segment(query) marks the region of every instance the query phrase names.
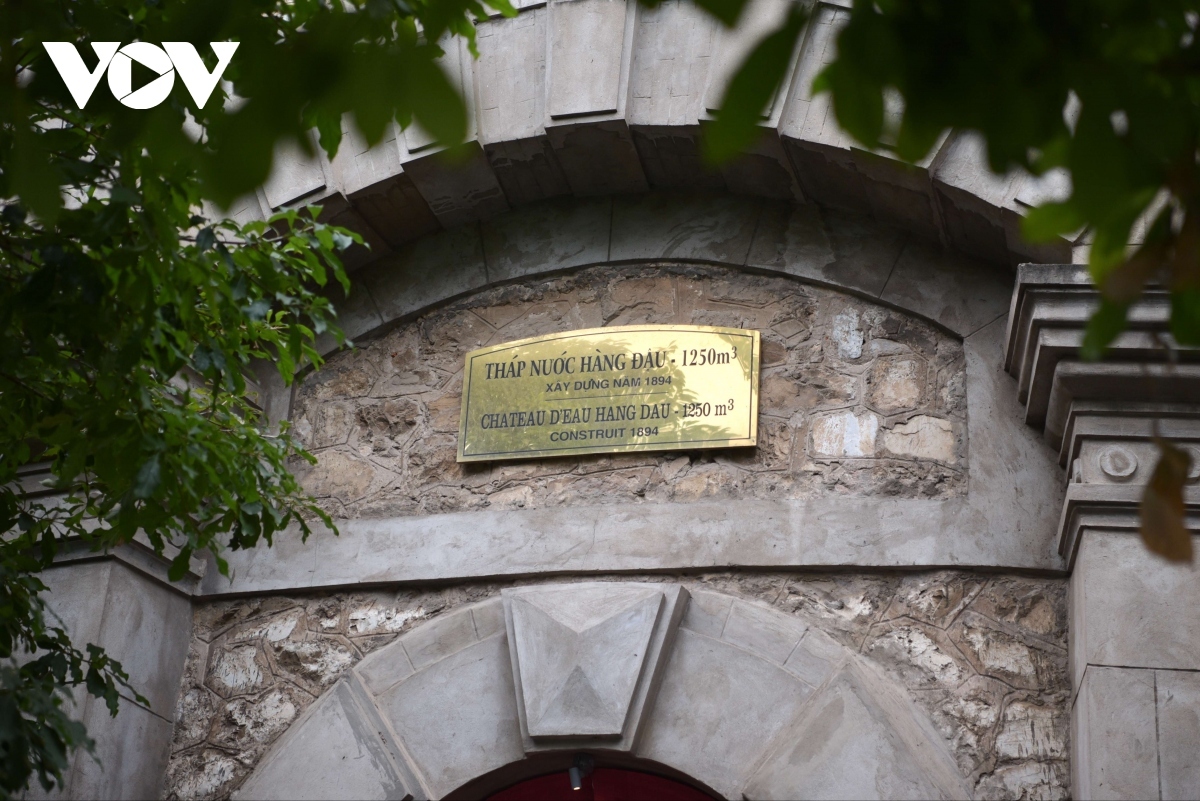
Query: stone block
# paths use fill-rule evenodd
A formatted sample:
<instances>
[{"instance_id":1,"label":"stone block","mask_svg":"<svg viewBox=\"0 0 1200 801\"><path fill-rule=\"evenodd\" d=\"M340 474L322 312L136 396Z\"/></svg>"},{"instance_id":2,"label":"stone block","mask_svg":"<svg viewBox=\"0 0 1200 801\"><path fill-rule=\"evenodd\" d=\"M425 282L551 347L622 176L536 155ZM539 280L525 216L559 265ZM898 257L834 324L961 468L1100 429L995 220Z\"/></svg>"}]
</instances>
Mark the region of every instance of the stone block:
<instances>
[{"instance_id":1,"label":"stone block","mask_svg":"<svg viewBox=\"0 0 1200 801\"><path fill-rule=\"evenodd\" d=\"M357 665L354 669L370 692L376 695L382 694L396 684L412 675L415 671L402 644L393 644L370 655Z\"/></svg>"},{"instance_id":2,"label":"stone block","mask_svg":"<svg viewBox=\"0 0 1200 801\"><path fill-rule=\"evenodd\" d=\"M652 709L669 649L689 598L679 585L645 585L605 582L503 590L505 613L515 685L525 752L566 747L596 747L628 752L638 740L648 712Z\"/></svg>"},{"instance_id":3,"label":"stone block","mask_svg":"<svg viewBox=\"0 0 1200 801\"><path fill-rule=\"evenodd\" d=\"M871 215L871 204L864 180L857 170L847 149L821 145L809 140L796 140L786 137L783 142L792 163L805 198L818 204L823 208L858 215ZM826 96L815 99L813 104L826 106L820 111L832 121L833 115Z\"/></svg>"},{"instance_id":4,"label":"stone block","mask_svg":"<svg viewBox=\"0 0 1200 801\"><path fill-rule=\"evenodd\" d=\"M834 670L847 656L847 650L823 632L810 628L782 666L791 673L811 687L820 687Z\"/></svg>"},{"instance_id":5,"label":"stone block","mask_svg":"<svg viewBox=\"0 0 1200 801\"><path fill-rule=\"evenodd\" d=\"M793 720L808 694L807 687L777 666L731 645L683 630L677 633L676 644L666 669L655 708L635 755L670 765L714 789L722 797L737 798L766 745Z\"/></svg>"},{"instance_id":6,"label":"stone block","mask_svg":"<svg viewBox=\"0 0 1200 801\"><path fill-rule=\"evenodd\" d=\"M720 173L728 190L734 194L779 201L802 203L806 200L795 177L792 166L783 144L774 132L765 129L756 142L739 155L720 165Z\"/></svg>"},{"instance_id":7,"label":"stone block","mask_svg":"<svg viewBox=\"0 0 1200 801\"><path fill-rule=\"evenodd\" d=\"M504 215L483 224L482 235L488 278L493 282L605 262L608 257L610 228L612 220L611 199L589 201L545 202Z\"/></svg>"},{"instance_id":8,"label":"stone block","mask_svg":"<svg viewBox=\"0 0 1200 801\"><path fill-rule=\"evenodd\" d=\"M912 357L899 357L878 359L867 376L866 401L875 409L886 414L911 410L920 404L925 393L927 374L927 367L923 359Z\"/></svg>"},{"instance_id":9,"label":"stone block","mask_svg":"<svg viewBox=\"0 0 1200 801\"><path fill-rule=\"evenodd\" d=\"M784 0L751 0L742 11L735 27L719 29L717 54L710 69L704 99L704 106L707 111L714 112L720 109L730 82L737 71L761 40L782 25L789 11L789 3ZM763 112L764 117L771 117L779 92L778 86ZM786 87L786 78L781 84Z\"/></svg>"},{"instance_id":10,"label":"stone block","mask_svg":"<svg viewBox=\"0 0 1200 801\"><path fill-rule=\"evenodd\" d=\"M727 184L720 172L704 161L699 140L699 130L697 126L639 126L631 128L632 137L649 185L655 189L702 191L719 191L727 188Z\"/></svg>"},{"instance_id":11,"label":"stone block","mask_svg":"<svg viewBox=\"0 0 1200 801\"><path fill-rule=\"evenodd\" d=\"M805 632L804 624L776 611L741 601L734 601L722 635L723 640L753 653L778 665L784 665Z\"/></svg>"},{"instance_id":12,"label":"stone block","mask_svg":"<svg viewBox=\"0 0 1200 801\"><path fill-rule=\"evenodd\" d=\"M479 25L477 29L477 43L480 55L475 62L475 83L478 93L480 140L486 146L502 142L506 143L533 138L544 131L547 9L538 7L508 19L493 19Z\"/></svg>"},{"instance_id":13,"label":"stone block","mask_svg":"<svg viewBox=\"0 0 1200 801\"><path fill-rule=\"evenodd\" d=\"M413 667L418 671L467 647L477 641L471 609L463 609L419 627L403 637L402 642Z\"/></svg>"},{"instance_id":14,"label":"stone block","mask_svg":"<svg viewBox=\"0 0 1200 801\"><path fill-rule=\"evenodd\" d=\"M1148 552L1135 532L1089 531L1082 536L1071 585L1072 606L1078 622L1071 628L1071 657L1076 666L1076 680L1080 679L1083 665L1119 665L1133 667L1193 670L1200 668L1200 620L1193 612L1200 603L1200 584L1192 567L1170 564Z\"/></svg>"},{"instance_id":15,"label":"stone block","mask_svg":"<svg viewBox=\"0 0 1200 801\"><path fill-rule=\"evenodd\" d=\"M549 33L550 41L547 96L549 116L554 119L585 115L615 113L621 105L621 84L626 22L630 10L625 3L608 0L552 0L549 4Z\"/></svg>"},{"instance_id":16,"label":"stone block","mask_svg":"<svg viewBox=\"0 0 1200 801\"><path fill-rule=\"evenodd\" d=\"M911 165L900 161L888 152L873 152L852 148L851 152L855 168L861 175L872 213L875 218L898 226L930 241L938 241L941 231L941 222L926 163ZM930 155L937 155L936 146Z\"/></svg>"},{"instance_id":17,"label":"stone block","mask_svg":"<svg viewBox=\"0 0 1200 801\"><path fill-rule=\"evenodd\" d=\"M113 565L99 641L111 656L121 662L133 687L147 699L152 711L166 720L172 720L191 635L192 613L190 600L121 565Z\"/></svg>"},{"instance_id":18,"label":"stone block","mask_svg":"<svg viewBox=\"0 0 1200 801\"><path fill-rule=\"evenodd\" d=\"M638 198L615 198L613 210L611 261L642 259L672 259L714 261L729 264L745 264L759 211L759 204L728 196L710 196L691 194L656 194Z\"/></svg>"},{"instance_id":19,"label":"stone block","mask_svg":"<svg viewBox=\"0 0 1200 801\"><path fill-rule=\"evenodd\" d=\"M813 420L811 438L813 455L817 457L835 458L840 457L871 457L875 455L875 442L879 427L879 417L869 412L858 414L848 411L835 414L819 416Z\"/></svg>"},{"instance_id":20,"label":"stone block","mask_svg":"<svg viewBox=\"0 0 1200 801\"><path fill-rule=\"evenodd\" d=\"M477 636L481 640L505 630L504 606L500 598L494 598L472 607L472 614Z\"/></svg>"},{"instance_id":21,"label":"stone block","mask_svg":"<svg viewBox=\"0 0 1200 801\"><path fill-rule=\"evenodd\" d=\"M71 640L82 648L85 643L100 643L100 634L105 608L103 600L107 593L110 575L114 565L111 561L96 562L56 566L42 573L39 578L47 585L49 592L45 600L49 609L59 616Z\"/></svg>"},{"instance_id":22,"label":"stone block","mask_svg":"<svg viewBox=\"0 0 1200 801\"><path fill-rule=\"evenodd\" d=\"M1012 258L1008 251L1008 240L1001 211L967 192L940 183L934 179L934 190L946 240L953 249L967 256L995 264L1011 263Z\"/></svg>"},{"instance_id":23,"label":"stone block","mask_svg":"<svg viewBox=\"0 0 1200 801\"><path fill-rule=\"evenodd\" d=\"M425 239L369 266L362 271L360 279L367 287L383 320L390 322L412 314L426 307L488 284L481 240L477 226L464 226Z\"/></svg>"},{"instance_id":24,"label":"stone block","mask_svg":"<svg viewBox=\"0 0 1200 801\"><path fill-rule=\"evenodd\" d=\"M681 623L682 628L716 639L720 639L732 606L731 596L696 590L690 593L690 599Z\"/></svg>"},{"instance_id":25,"label":"stone block","mask_svg":"<svg viewBox=\"0 0 1200 801\"><path fill-rule=\"evenodd\" d=\"M1200 674L1192 672L1168 671L1155 671L1156 688L1159 768L1161 787L1161 798L1165 801L1183 801L1195 797L1200 786L1200 685Z\"/></svg>"},{"instance_id":26,"label":"stone block","mask_svg":"<svg viewBox=\"0 0 1200 801\"><path fill-rule=\"evenodd\" d=\"M380 140L373 146L369 144L358 128L351 115L344 115L341 122L342 138L338 151L331 161L329 167L335 185L339 191L349 197L366 188L380 184L402 173L399 147L396 141L398 127L393 123L386 126Z\"/></svg>"},{"instance_id":27,"label":"stone block","mask_svg":"<svg viewBox=\"0 0 1200 801\"><path fill-rule=\"evenodd\" d=\"M882 447L892 454L903 457L924 460L932 460L950 464L957 463L958 439L953 425L950 421L926 415L918 415L883 432Z\"/></svg>"},{"instance_id":28,"label":"stone block","mask_svg":"<svg viewBox=\"0 0 1200 801\"><path fill-rule=\"evenodd\" d=\"M432 669L423 670L384 693L378 700L379 709L403 744L425 782L432 797L438 798L478 776L524 758L506 636L498 635L476 643L448 657Z\"/></svg>"},{"instance_id":29,"label":"stone block","mask_svg":"<svg viewBox=\"0 0 1200 801\"><path fill-rule=\"evenodd\" d=\"M628 127L623 118L587 123L575 123L569 118L547 130L555 154L572 192L580 197L647 192L649 187Z\"/></svg>"},{"instance_id":30,"label":"stone block","mask_svg":"<svg viewBox=\"0 0 1200 801\"><path fill-rule=\"evenodd\" d=\"M296 202L323 190L327 184L319 155L310 156L294 141L276 148L271 172L262 189L268 205L273 210ZM316 149L315 138L309 135L309 147Z\"/></svg>"},{"instance_id":31,"label":"stone block","mask_svg":"<svg viewBox=\"0 0 1200 801\"><path fill-rule=\"evenodd\" d=\"M91 698L84 721L89 735L96 743L96 760L85 753L77 752L69 789L69 797L79 799L108 799L159 798L167 763L172 723L136 704L122 699L119 713L114 719L102 701ZM178 675L174 681L178 690Z\"/></svg>"},{"instance_id":32,"label":"stone block","mask_svg":"<svg viewBox=\"0 0 1200 801\"><path fill-rule=\"evenodd\" d=\"M443 227L449 228L488 218L508 210L509 205L479 142L468 142L456 150L452 158L437 151L406 161L403 168Z\"/></svg>"},{"instance_id":33,"label":"stone block","mask_svg":"<svg viewBox=\"0 0 1200 801\"><path fill-rule=\"evenodd\" d=\"M238 799L316 799L340 798L381 799L403 798L410 793L394 763L396 756L390 753L372 725L361 712L349 687L344 683L315 702L276 744L234 796Z\"/></svg>"},{"instance_id":34,"label":"stone block","mask_svg":"<svg viewBox=\"0 0 1200 801\"><path fill-rule=\"evenodd\" d=\"M663 606L663 594L658 588L600 585L519 591L506 595L511 615L513 643L527 730L531 737L599 736L620 737L654 629Z\"/></svg>"},{"instance_id":35,"label":"stone block","mask_svg":"<svg viewBox=\"0 0 1200 801\"><path fill-rule=\"evenodd\" d=\"M1075 798L1104 799L1159 798L1158 761L1158 734L1156 730L1155 672L1150 670L1100 667L1089 665L1073 706L1072 745L1072 794Z\"/></svg>"},{"instance_id":36,"label":"stone block","mask_svg":"<svg viewBox=\"0 0 1200 801\"><path fill-rule=\"evenodd\" d=\"M653 7L643 7L638 10L628 103L630 124L653 126L682 126L695 124L701 112L703 96L712 59L716 51L720 25L716 18L690 3L666 3Z\"/></svg>"},{"instance_id":37,"label":"stone block","mask_svg":"<svg viewBox=\"0 0 1200 801\"><path fill-rule=\"evenodd\" d=\"M486 153L499 182L511 204L518 207L523 204L570 194L571 188L546 135L539 136L514 142L501 142L484 146Z\"/></svg>"},{"instance_id":38,"label":"stone block","mask_svg":"<svg viewBox=\"0 0 1200 801\"><path fill-rule=\"evenodd\" d=\"M927 721L923 721L907 699L896 697L893 690L878 676L857 665L847 665L820 694L813 697L798 720L789 729L777 752L765 761L747 786L744 797L771 799L813 798L818 799L953 799L970 797L970 792L939 742L940 738Z\"/></svg>"},{"instance_id":39,"label":"stone block","mask_svg":"<svg viewBox=\"0 0 1200 801\"><path fill-rule=\"evenodd\" d=\"M392 176L347 195L349 200L361 216L387 243L390 248L395 249L424 236L432 235L441 229L441 225L408 175L402 172L398 172ZM390 143L392 149L398 149L393 139Z\"/></svg>"},{"instance_id":40,"label":"stone block","mask_svg":"<svg viewBox=\"0 0 1200 801\"><path fill-rule=\"evenodd\" d=\"M319 221L326 224L346 228L359 234L363 241L352 245L338 254L348 274L352 274L366 264L391 252L392 248L388 240L379 234L348 198L340 193L326 195L320 199L322 210L318 217Z\"/></svg>"}]
</instances>

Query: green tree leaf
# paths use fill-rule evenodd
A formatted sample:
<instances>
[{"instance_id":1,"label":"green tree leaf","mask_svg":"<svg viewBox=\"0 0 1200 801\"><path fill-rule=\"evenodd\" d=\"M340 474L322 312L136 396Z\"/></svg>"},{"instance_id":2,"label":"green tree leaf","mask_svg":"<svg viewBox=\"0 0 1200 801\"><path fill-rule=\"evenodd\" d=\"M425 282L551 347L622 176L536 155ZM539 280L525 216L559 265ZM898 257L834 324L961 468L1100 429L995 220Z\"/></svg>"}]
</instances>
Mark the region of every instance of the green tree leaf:
<instances>
[{"instance_id":1,"label":"green tree leaf","mask_svg":"<svg viewBox=\"0 0 1200 801\"><path fill-rule=\"evenodd\" d=\"M807 13L798 5L794 4L782 26L759 42L731 80L723 98L715 121L705 130L704 147L707 158L713 162L725 161L753 144L762 135L759 126L763 112L771 98L777 92L807 19Z\"/></svg>"}]
</instances>

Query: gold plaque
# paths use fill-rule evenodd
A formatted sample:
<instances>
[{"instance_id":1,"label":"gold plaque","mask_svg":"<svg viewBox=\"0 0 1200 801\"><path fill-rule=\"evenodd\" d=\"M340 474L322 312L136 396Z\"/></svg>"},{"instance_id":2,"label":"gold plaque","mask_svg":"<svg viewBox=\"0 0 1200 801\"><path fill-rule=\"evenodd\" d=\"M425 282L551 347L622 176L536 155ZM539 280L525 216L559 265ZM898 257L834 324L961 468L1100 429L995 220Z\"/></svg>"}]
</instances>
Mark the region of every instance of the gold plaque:
<instances>
[{"instance_id":1,"label":"gold plaque","mask_svg":"<svg viewBox=\"0 0 1200 801\"><path fill-rule=\"evenodd\" d=\"M737 447L756 445L760 340L758 331L702 326L642 325L581 330L521 340L472 351L466 356L458 454L459 462L558 456L595 453Z\"/></svg>"}]
</instances>

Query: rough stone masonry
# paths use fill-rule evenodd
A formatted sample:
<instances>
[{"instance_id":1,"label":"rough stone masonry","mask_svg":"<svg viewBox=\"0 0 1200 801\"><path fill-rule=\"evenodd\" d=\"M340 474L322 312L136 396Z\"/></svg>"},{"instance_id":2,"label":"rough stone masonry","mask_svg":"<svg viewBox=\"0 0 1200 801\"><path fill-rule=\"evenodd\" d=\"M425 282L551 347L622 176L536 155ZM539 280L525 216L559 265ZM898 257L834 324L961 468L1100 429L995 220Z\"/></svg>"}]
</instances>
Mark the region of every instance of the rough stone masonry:
<instances>
[{"instance_id":1,"label":"rough stone masonry","mask_svg":"<svg viewBox=\"0 0 1200 801\"><path fill-rule=\"evenodd\" d=\"M306 486L335 517L374 517L470 510L748 498L797 499L831 495L945 499L967 491L965 369L962 342L925 321L846 294L776 278L712 268L660 264L593 270L486 290L403 323L356 349L338 354L296 389L295 429L319 459L318 466L295 465ZM709 573L682 578L689 586L741 595L795 615L881 666L931 717L977 798L1057 799L1067 797L1066 580L942 571L911 573ZM473 348L565 330L640 323L716 325L758 329L763 339L759 446L741 450L579 457L474 465L455 462L463 358ZM166 790L169 799L228 798L289 724L365 655L421 623L521 582L481 582L365 593L295 594L203 603L195 608L195 633L179 699ZM681 580L681 576L647 575L645 581Z\"/></svg>"},{"instance_id":2,"label":"rough stone masonry","mask_svg":"<svg viewBox=\"0 0 1200 801\"><path fill-rule=\"evenodd\" d=\"M295 410L296 431L321 462L315 467L295 465L305 485L335 517L365 517L605 503L639 503L724 498L794 499L836 494L931 498L955 496L965 491L966 438L964 360L961 342L923 321L847 295L786 280L717 269L658 265L617 270L596 267L570 276L485 291L408 322L359 349L339 354L299 388ZM464 355L471 349L533 336L575 329L642 323L695 324L758 329L763 346L758 448L703 452L574 457L465 466L455 462Z\"/></svg>"},{"instance_id":3,"label":"rough stone masonry","mask_svg":"<svg viewBox=\"0 0 1200 801\"><path fill-rule=\"evenodd\" d=\"M883 667L931 716L978 799L1066 799L1069 683L1066 668L1066 582L1062 579L978 575L962 571L936 571L902 575L891 573L846 574L710 573L683 579L689 587L724 592L763 602L803 619ZM252 771L273 741L320 695L362 657L420 624L515 583L473 583L433 590L408 589L373 593L294 595L205 603L195 609L195 632L178 705L166 791L170 799L226 799ZM646 576L646 581L679 580L677 576Z\"/></svg>"}]
</instances>

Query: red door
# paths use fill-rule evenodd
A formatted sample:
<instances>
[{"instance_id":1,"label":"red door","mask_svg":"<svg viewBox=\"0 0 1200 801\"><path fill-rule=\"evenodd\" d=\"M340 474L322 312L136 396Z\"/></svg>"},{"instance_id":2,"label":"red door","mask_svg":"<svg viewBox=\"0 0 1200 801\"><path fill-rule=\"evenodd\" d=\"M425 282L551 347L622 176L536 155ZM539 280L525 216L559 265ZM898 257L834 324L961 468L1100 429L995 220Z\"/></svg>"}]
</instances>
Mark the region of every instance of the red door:
<instances>
[{"instance_id":1,"label":"red door","mask_svg":"<svg viewBox=\"0 0 1200 801\"><path fill-rule=\"evenodd\" d=\"M487 801L713 801L708 795L680 782L643 772L608 768L598 768L583 778L581 790L573 791L566 770L522 781L490 796Z\"/></svg>"}]
</instances>

